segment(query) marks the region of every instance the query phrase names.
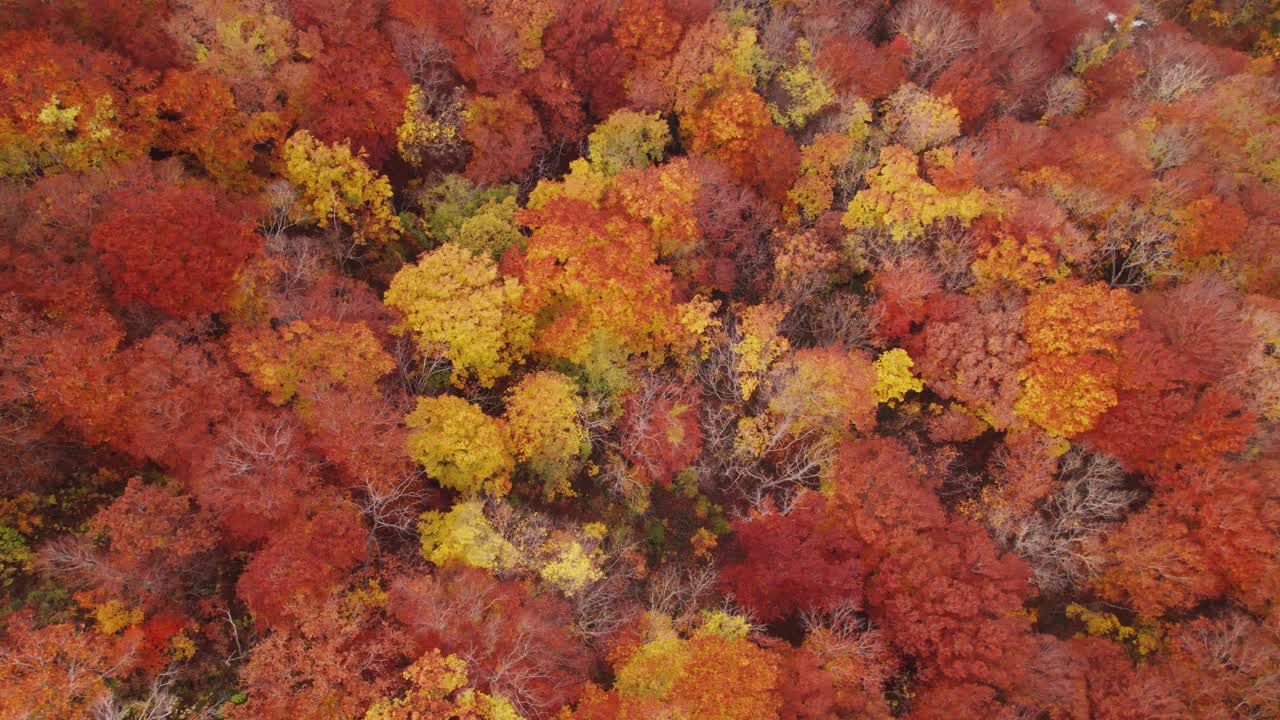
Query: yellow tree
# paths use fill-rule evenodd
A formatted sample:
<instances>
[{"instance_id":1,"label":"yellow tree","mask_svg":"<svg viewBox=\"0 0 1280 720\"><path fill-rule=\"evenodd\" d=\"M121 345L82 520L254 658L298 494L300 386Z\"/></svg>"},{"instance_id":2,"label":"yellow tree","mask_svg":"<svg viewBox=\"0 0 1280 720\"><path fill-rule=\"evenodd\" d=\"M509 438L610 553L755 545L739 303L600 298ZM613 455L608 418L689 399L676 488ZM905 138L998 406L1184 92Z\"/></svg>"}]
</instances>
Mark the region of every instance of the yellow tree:
<instances>
[{"instance_id":1,"label":"yellow tree","mask_svg":"<svg viewBox=\"0 0 1280 720\"><path fill-rule=\"evenodd\" d=\"M478 500L467 500L456 504L447 512L430 511L423 514L418 527L422 554L424 558L439 566L457 563L488 570L511 569L522 561L521 552L497 532L484 513L484 504Z\"/></svg>"},{"instance_id":2,"label":"yellow tree","mask_svg":"<svg viewBox=\"0 0 1280 720\"><path fill-rule=\"evenodd\" d=\"M667 124L658 113L647 114L628 110L618 110L595 128L588 138L590 162L595 169L607 175L615 175L628 167L642 167L650 165L662 158L666 146L671 139Z\"/></svg>"},{"instance_id":3,"label":"yellow tree","mask_svg":"<svg viewBox=\"0 0 1280 720\"><path fill-rule=\"evenodd\" d=\"M881 354L874 364L876 381L873 389L878 402L893 405L905 398L905 393L912 391L919 391L923 389L923 382L914 375L911 369L915 364L906 351L900 348L895 348Z\"/></svg>"},{"instance_id":4,"label":"yellow tree","mask_svg":"<svg viewBox=\"0 0 1280 720\"><path fill-rule=\"evenodd\" d=\"M401 223L391 206L392 190L389 179L376 173L364 162L363 153L353 153L347 143L327 145L303 130L291 136L284 147L285 177L301 192L301 204L294 209L296 219L315 222L319 227L328 227L331 223L340 222L350 227L357 243L384 242L394 239L401 230Z\"/></svg>"},{"instance_id":5,"label":"yellow tree","mask_svg":"<svg viewBox=\"0 0 1280 720\"><path fill-rule=\"evenodd\" d=\"M461 398L446 395L432 398L420 398L416 408L404 419L411 432L408 439L409 454L444 486L469 494L484 492L496 496L504 495L510 488L509 480L513 465L504 430L498 421L488 416L478 407Z\"/></svg>"},{"instance_id":6,"label":"yellow tree","mask_svg":"<svg viewBox=\"0 0 1280 720\"><path fill-rule=\"evenodd\" d=\"M402 697L378 701L365 713L364 720L428 720L438 718L448 718L452 720L522 720L509 702L500 696L480 692L470 687L466 661L454 655L443 656L438 649L432 649L411 665L402 675L411 685Z\"/></svg>"},{"instance_id":7,"label":"yellow tree","mask_svg":"<svg viewBox=\"0 0 1280 720\"><path fill-rule=\"evenodd\" d=\"M394 330L413 332L423 352L448 358L453 366L453 383L460 385L473 375L482 386L488 387L511 371L512 366L521 362L531 342L532 319L519 308L524 292L519 282L512 278L500 279L495 262L487 255L478 256L452 243L448 243L424 255L416 266L406 266L393 278L384 299L387 304L401 311L405 320Z\"/></svg>"},{"instance_id":8,"label":"yellow tree","mask_svg":"<svg viewBox=\"0 0 1280 720\"><path fill-rule=\"evenodd\" d=\"M899 145L891 145L881 149L880 164L866 173L867 188L859 191L850 203L842 220L843 225L852 230L864 228L887 231L894 240L899 242L921 236L932 224L945 219L954 219L966 224L987 211L990 201L985 192L976 187L960 193L945 192L919 176L918 157L909 149Z\"/></svg>"},{"instance_id":9,"label":"yellow tree","mask_svg":"<svg viewBox=\"0 0 1280 720\"><path fill-rule=\"evenodd\" d=\"M266 393L273 404L282 405L301 395L298 402L305 402L311 394L335 387L363 393L375 393L378 379L394 368L394 362L381 346L376 337L363 322L350 323L321 318L313 321L299 320L276 329L264 325L253 330L232 332L229 343L233 360L249 377L254 386Z\"/></svg>"},{"instance_id":10,"label":"yellow tree","mask_svg":"<svg viewBox=\"0 0 1280 720\"><path fill-rule=\"evenodd\" d=\"M534 475L543 482L543 493L549 498L574 495L570 482L582 456L589 447L586 433L578 419L578 387L570 378L553 371L541 371L524 376L507 394L505 418L512 449L516 459L527 464Z\"/></svg>"}]
</instances>

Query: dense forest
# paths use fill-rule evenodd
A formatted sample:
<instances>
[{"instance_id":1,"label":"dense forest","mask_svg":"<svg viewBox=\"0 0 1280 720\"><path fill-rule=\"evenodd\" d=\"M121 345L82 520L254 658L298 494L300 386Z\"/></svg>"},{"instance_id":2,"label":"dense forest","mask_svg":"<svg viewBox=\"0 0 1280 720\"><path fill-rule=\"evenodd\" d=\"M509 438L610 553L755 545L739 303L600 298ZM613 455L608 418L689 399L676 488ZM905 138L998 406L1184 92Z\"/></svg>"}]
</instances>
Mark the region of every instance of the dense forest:
<instances>
[{"instance_id":1,"label":"dense forest","mask_svg":"<svg viewBox=\"0 0 1280 720\"><path fill-rule=\"evenodd\" d=\"M1280 703L1280 0L101 0L0 0L0 720L1275 720Z\"/></svg>"}]
</instances>

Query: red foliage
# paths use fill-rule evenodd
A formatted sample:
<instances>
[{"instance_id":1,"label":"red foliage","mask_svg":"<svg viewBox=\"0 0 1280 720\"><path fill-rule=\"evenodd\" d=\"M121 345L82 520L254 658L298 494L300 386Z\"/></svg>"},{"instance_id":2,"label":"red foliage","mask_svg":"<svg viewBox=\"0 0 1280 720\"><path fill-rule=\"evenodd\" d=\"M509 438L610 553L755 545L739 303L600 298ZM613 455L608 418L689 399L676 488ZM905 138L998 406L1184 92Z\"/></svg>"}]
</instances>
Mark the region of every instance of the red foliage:
<instances>
[{"instance_id":1,"label":"red foliage","mask_svg":"<svg viewBox=\"0 0 1280 720\"><path fill-rule=\"evenodd\" d=\"M913 257L880 269L873 275L872 282L876 291L877 299L870 312L872 317L878 318L876 329L878 335L887 340L897 340L909 334L913 326L924 319L926 299L941 290L941 284L936 274L929 269L921 259Z\"/></svg>"},{"instance_id":2,"label":"red foliage","mask_svg":"<svg viewBox=\"0 0 1280 720\"><path fill-rule=\"evenodd\" d=\"M111 442L139 459L150 459L173 471L184 468L194 461L213 438L214 428L226 419L234 407L248 396L249 388L235 373L217 345L187 342L157 333L130 347L119 358L120 375L118 381L126 393L120 409L120 435Z\"/></svg>"},{"instance_id":3,"label":"red foliage","mask_svg":"<svg viewBox=\"0 0 1280 720\"><path fill-rule=\"evenodd\" d=\"M248 695L246 703L227 703L222 711L230 720L291 720L298 717L300 709L323 709L334 717L359 717L376 701L395 694L401 683L400 670L412 657L408 643L401 630L375 610L334 595L318 601L313 598L290 610L298 619L297 626L274 632L253 646L248 661L239 670L240 680Z\"/></svg>"},{"instance_id":4,"label":"red foliage","mask_svg":"<svg viewBox=\"0 0 1280 720\"><path fill-rule=\"evenodd\" d=\"M950 64L930 87L930 92L936 96L949 98L952 105L959 111L963 130L969 132L976 129L991 109L996 97L991 70L981 64L974 59L960 59Z\"/></svg>"},{"instance_id":5,"label":"red foliage","mask_svg":"<svg viewBox=\"0 0 1280 720\"><path fill-rule=\"evenodd\" d=\"M227 291L236 272L262 243L248 218L249 210L242 202L215 188L193 184L188 186L167 186L117 194L113 208L93 228L89 238L114 281L113 292L120 303L142 302L169 314L181 316L199 312L215 312L225 307Z\"/></svg>"},{"instance_id":6,"label":"red foliage","mask_svg":"<svg viewBox=\"0 0 1280 720\"><path fill-rule=\"evenodd\" d=\"M482 691L501 694L521 709L542 715L577 699L582 690L591 659L588 651L567 629L570 623L568 606L555 597L533 594L525 583L499 581L480 568L459 567L433 575L401 578L392 585L389 606L391 613L406 626L417 643L418 653L434 648L468 659L470 677Z\"/></svg>"},{"instance_id":7,"label":"red foliage","mask_svg":"<svg viewBox=\"0 0 1280 720\"><path fill-rule=\"evenodd\" d=\"M836 90L842 92L856 92L867 100L874 100L889 94L909 78L903 59L905 55L888 47L878 48L863 38L854 36L834 35L824 42L818 56L818 67L830 78Z\"/></svg>"},{"instance_id":8,"label":"red foliage","mask_svg":"<svg viewBox=\"0 0 1280 720\"><path fill-rule=\"evenodd\" d=\"M1018 370L1029 360L1030 350L1023 338L1020 301L1015 297L985 296L978 300L955 295L938 295L928 303L928 318L923 327L921 352L913 352L918 370L932 390L942 397L960 401L993 427L1002 429L1014 421L1013 407L1019 396Z\"/></svg>"},{"instance_id":9,"label":"red foliage","mask_svg":"<svg viewBox=\"0 0 1280 720\"><path fill-rule=\"evenodd\" d=\"M754 516L748 521L736 521L733 526L739 546L746 552L743 560L724 567L721 584L755 617L764 621L778 620L797 612L830 610L843 604L861 605L863 570L859 557L860 546L826 510L827 502L821 495L809 493L785 515L774 513Z\"/></svg>"},{"instance_id":10,"label":"red foliage","mask_svg":"<svg viewBox=\"0 0 1280 720\"><path fill-rule=\"evenodd\" d=\"M199 457L186 472L185 482L202 506L210 509L232 541L252 542L270 537L275 530L296 516L315 482L313 461L306 455L303 433L297 422L283 411L268 411L249 407L236 409L228 420L219 426Z\"/></svg>"},{"instance_id":11,"label":"red foliage","mask_svg":"<svg viewBox=\"0 0 1280 720\"><path fill-rule=\"evenodd\" d=\"M276 628L297 623L304 619L295 614L297 610L325 598L356 564L365 559L367 534L358 511L352 505L329 501L308 518L300 518L272 533L265 546L251 557L237 583L237 594L247 603L259 625Z\"/></svg>"},{"instance_id":12,"label":"red foliage","mask_svg":"<svg viewBox=\"0 0 1280 720\"><path fill-rule=\"evenodd\" d=\"M338 47L324 52L312 63L301 103L301 123L318 138L331 144L349 140L353 150L364 148L372 166L379 167L396 152L396 129L401 121L410 81L379 35L361 37L359 45Z\"/></svg>"},{"instance_id":13,"label":"red foliage","mask_svg":"<svg viewBox=\"0 0 1280 720\"><path fill-rule=\"evenodd\" d=\"M696 254L700 267L690 279L725 293L734 293L745 279L756 292L768 286L769 258L763 240L778 219L778 209L751 189L735 181L723 165L711 160L694 161L700 180L700 189L694 205L703 237Z\"/></svg>"},{"instance_id":14,"label":"red foliage","mask_svg":"<svg viewBox=\"0 0 1280 720\"><path fill-rule=\"evenodd\" d=\"M462 135L472 146L472 155L466 170L466 177L478 183L491 183L507 181L519 175L529 168L545 144L545 138L537 118L526 100L517 92L507 92L494 96L481 96L472 100L467 121L463 126Z\"/></svg>"},{"instance_id":15,"label":"red foliage","mask_svg":"<svg viewBox=\"0 0 1280 720\"><path fill-rule=\"evenodd\" d=\"M924 484L921 468L901 444L890 439L869 439L842 445L835 469L836 501L831 508L865 549L861 556L868 569L866 587L868 612L897 647L921 660L921 676L1010 687L1019 681L1034 644L1021 603L1031 592L1027 567L1013 555L1000 556L984 530L968 522L948 521L935 495Z\"/></svg>"},{"instance_id":16,"label":"red foliage","mask_svg":"<svg viewBox=\"0 0 1280 720\"><path fill-rule=\"evenodd\" d=\"M164 602L194 557L212 548L217 538L206 514L196 510L190 498L172 487L147 484L135 477L129 481L123 494L91 518L87 528L90 534L105 539L107 550L105 558L106 571L99 573L95 586L117 597L133 597L149 603Z\"/></svg>"},{"instance_id":17,"label":"red foliage","mask_svg":"<svg viewBox=\"0 0 1280 720\"><path fill-rule=\"evenodd\" d=\"M699 423L699 401L688 388L675 383L655 384L631 391L623 399L623 417L620 423L624 456L631 462L644 482L669 488L676 472L685 468L698 457L701 450L702 433Z\"/></svg>"}]
</instances>

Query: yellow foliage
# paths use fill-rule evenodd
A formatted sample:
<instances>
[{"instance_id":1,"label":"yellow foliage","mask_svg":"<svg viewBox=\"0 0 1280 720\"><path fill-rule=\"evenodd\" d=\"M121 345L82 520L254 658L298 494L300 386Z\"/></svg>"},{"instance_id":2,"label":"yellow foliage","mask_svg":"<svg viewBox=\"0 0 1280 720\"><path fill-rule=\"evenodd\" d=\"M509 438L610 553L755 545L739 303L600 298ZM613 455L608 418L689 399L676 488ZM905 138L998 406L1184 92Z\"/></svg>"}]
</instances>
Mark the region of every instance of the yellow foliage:
<instances>
[{"instance_id":1,"label":"yellow foliage","mask_svg":"<svg viewBox=\"0 0 1280 720\"><path fill-rule=\"evenodd\" d=\"M1091 610L1077 603L1071 603L1065 609L1065 614L1068 618L1078 620L1084 625L1086 634L1095 637L1107 637L1124 644L1135 657L1141 658L1159 649L1162 642L1162 630L1159 624L1138 618L1133 626L1125 626L1115 614Z\"/></svg>"},{"instance_id":2,"label":"yellow foliage","mask_svg":"<svg viewBox=\"0 0 1280 720\"><path fill-rule=\"evenodd\" d=\"M404 266L392 280L383 301L404 313L404 322L394 328L396 332L413 331L424 353L443 355L453 363L453 384L461 386L472 374L485 388L509 373L512 366L521 362L531 343L533 320L518 308L524 290L515 278L499 279L497 267L490 256L477 256L455 244L447 243L422 257L418 264Z\"/></svg>"},{"instance_id":3,"label":"yellow foliage","mask_svg":"<svg viewBox=\"0 0 1280 720\"><path fill-rule=\"evenodd\" d=\"M264 328L262 332L233 335L230 342L232 356L256 388L268 393L268 400L276 405L283 405L296 397L301 388L311 391L337 386L373 393L378 379L394 368L394 362L364 323L344 323L324 318L311 322L298 320L276 330Z\"/></svg>"},{"instance_id":4,"label":"yellow foliage","mask_svg":"<svg viewBox=\"0 0 1280 720\"><path fill-rule=\"evenodd\" d=\"M667 124L658 113L642 113L624 109L614 112L594 129L588 138L590 162L593 168L602 174L612 176L629 167L643 167L660 161L671 138Z\"/></svg>"},{"instance_id":5,"label":"yellow foliage","mask_svg":"<svg viewBox=\"0 0 1280 720\"><path fill-rule=\"evenodd\" d=\"M410 682L410 688L402 697L381 700L373 704L364 716L364 720L501 720L523 720L509 701L498 695L492 695L470 688L466 661L454 655L442 656L438 649L433 649L420 658L403 673L403 677Z\"/></svg>"},{"instance_id":6,"label":"yellow foliage","mask_svg":"<svg viewBox=\"0 0 1280 720\"><path fill-rule=\"evenodd\" d=\"M777 327L788 311L786 306L771 304L762 304L745 309L741 321L740 338L732 348L737 359L736 368L743 400L750 400L761 380L777 360L790 350L789 341L777 333Z\"/></svg>"},{"instance_id":7,"label":"yellow foliage","mask_svg":"<svg viewBox=\"0 0 1280 720\"><path fill-rule=\"evenodd\" d=\"M457 244L477 255L486 255L492 257L498 257L510 247L522 243L524 238L516 226L515 217L518 208L514 197L507 197L499 201L488 201L477 208L473 215L462 222L452 240Z\"/></svg>"},{"instance_id":8,"label":"yellow foliage","mask_svg":"<svg viewBox=\"0 0 1280 720\"><path fill-rule=\"evenodd\" d=\"M569 172L559 181L541 180L530 194L526 206L530 210L540 209L556 198L563 197L582 200L589 203L594 207L599 207L611 184L612 177L599 170L586 159L579 158L570 163Z\"/></svg>"},{"instance_id":9,"label":"yellow foliage","mask_svg":"<svg viewBox=\"0 0 1280 720\"><path fill-rule=\"evenodd\" d=\"M591 583L603 578L604 574L598 565L602 553L598 548L590 551L585 550L580 542L572 541L564 543L554 559L542 567L539 572L543 579L560 589L564 594L571 597Z\"/></svg>"},{"instance_id":10,"label":"yellow foliage","mask_svg":"<svg viewBox=\"0 0 1280 720\"><path fill-rule=\"evenodd\" d=\"M548 499L575 494L569 483L580 458L589 447L587 436L578 418L578 388L572 379L553 371L541 371L524 376L507 394L505 416L508 435L516 459L527 463L544 484L543 490Z\"/></svg>"},{"instance_id":11,"label":"yellow foliage","mask_svg":"<svg viewBox=\"0 0 1280 720\"><path fill-rule=\"evenodd\" d=\"M1139 311L1133 303L1131 293L1121 289L1113 289L1101 282L1087 284L1077 281L1064 281L1048 287L1031 297L1024 312L1025 337L1035 354L1064 356L1096 352L1114 355L1118 350L1117 339L1136 327Z\"/></svg>"},{"instance_id":12,"label":"yellow foliage","mask_svg":"<svg viewBox=\"0 0 1280 720\"><path fill-rule=\"evenodd\" d=\"M695 295L691 300L678 306L679 322L686 333L686 347L691 351L696 347L702 359L707 359L710 354L712 333L722 327L722 322L714 316L720 306L720 301L708 299L701 295Z\"/></svg>"},{"instance_id":13,"label":"yellow foliage","mask_svg":"<svg viewBox=\"0 0 1280 720\"><path fill-rule=\"evenodd\" d=\"M918 175L918 159L912 151L898 144L882 148L879 165L865 173L869 187L858 192L850 203L842 221L843 225L852 230L863 228L885 230L897 242L921 236L933 223L946 219L955 219L966 224L991 209L991 199L978 187L959 194L944 193Z\"/></svg>"},{"instance_id":14,"label":"yellow foliage","mask_svg":"<svg viewBox=\"0 0 1280 720\"><path fill-rule=\"evenodd\" d=\"M138 624L142 621L144 613L141 607L129 609L120 600L112 599L95 607L94 612L95 619L101 632L108 635L115 634L120 631Z\"/></svg>"},{"instance_id":15,"label":"yellow foliage","mask_svg":"<svg viewBox=\"0 0 1280 720\"><path fill-rule=\"evenodd\" d=\"M469 494L484 492L494 496L506 495L510 487L509 479L513 466L504 431L497 420L486 415L481 409L461 398L446 396L419 398L416 409L404 419L411 432L408 439L408 450L412 458L425 467L429 474L445 486Z\"/></svg>"},{"instance_id":16,"label":"yellow foliage","mask_svg":"<svg viewBox=\"0 0 1280 720\"><path fill-rule=\"evenodd\" d=\"M711 552L718 546L718 540L715 534L703 526L697 530L691 538L691 544L693 551L693 555L696 559L710 561L712 558Z\"/></svg>"},{"instance_id":17,"label":"yellow foliage","mask_svg":"<svg viewBox=\"0 0 1280 720\"><path fill-rule=\"evenodd\" d=\"M727 642L731 642L744 639L748 636L752 627L745 617L727 613L722 610L711 610L702 612L702 624L695 634L718 637Z\"/></svg>"},{"instance_id":18,"label":"yellow foliage","mask_svg":"<svg viewBox=\"0 0 1280 720\"><path fill-rule=\"evenodd\" d=\"M896 141L917 153L953 140L960 135L960 119L958 110L950 104L949 97L939 98L913 84L908 83L902 86L885 101L886 111L883 121L884 129L893 135Z\"/></svg>"},{"instance_id":19,"label":"yellow foliage","mask_svg":"<svg viewBox=\"0 0 1280 720\"><path fill-rule=\"evenodd\" d=\"M522 561L521 552L497 532L485 516L482 502L477 499L456 503L447 513L432 511L423 513L419 527L422 557L439 566L457 563L489 570L513 568Z\"/></svg>"},{"instance_id":20,"label":"yellow foliage","mask_svg":"<svg viewBox=\"0 0 1280 720\"><path fill-rule=\"evenodd\" d=\"M1118 402L1115 386L1118 372L1114 363L1104 358L1050 357L1036 359L1018 372L1023 389L1014 407L1016 414L1035 423L1056 437L1072 437L1091 429L1099 417Z\"/></svg>"},{"instance_id":21,"label":"yellow foliage","mask_svg":"<svg viewBox=\"0 0 1280 720\"><path fill-rule=\"evenodd\" d=\"M402 157L411 165L418 166L430 155L444 155L458 150L462 142L460 133L461 117L461 101L459 96L455 95L448 106L438 109L434 115L429 112L427 100L420 85L412 85L407 93L402 121L397 130L397 147Z\"/></svg>"},{"instance_id":22,"label":"yellow foliage","mask_svg":"<svg viewBox=\"0 0 1280 720\"><path fill-rule=\"evenodd\" d=\"M295 219L313 221L320 227L327 227L334 221L342 222L352 229L353 237L358 243L391 241L396 238L401 229L400 221L391 207L392 190L389 179L376 173L364 162L363 151L353 154L348 143L326 145L302 130L291 136L284 146L285 177L301 191L302 201Z\"/></svg>"},{"instance_id":23,"label":"yellow foliage","mask_svg":"<svg viewBox=\"0 0 1280 720\"><path fill-rule=\"evenodd\" d=\"M169 643L169 654L172 659L179 661L184 661L194 657L197 651L197 647L194 641L186 635L185 630L181 630L171 637Z\"/></svg>"},{"instance_id":24,"label":"yellow foliage","mask_svg":"<svg viewBox=\"0 0 1280 720\"><path fill-rule=\"evenodd\" d=\"M895 348L881 354L874 364L876 380L873 390L878 403L887 403L892 406L903 400L907 392L923 390L923 382L913 374L911 369L915 364L906 351L900 348Z\"/></svg>"},{"instance_id":25,"label":"yellow foliage","mask_svg":"<svg viewBox=\"0 0 1280 720\"><path fill-rule=\"evenodd\" d=\"M620 696L637 698L644 697L660 698L669 695L680 677L684 667L694 654L687 643L667 626L654 638L637 649L623 666L618 669L613 686Z\"/></svg>"},{"instance_id":26,"label":"yellow foliage","mask_svg":"<svg viewBox=\"0 0 1280 720\"><path fill-rule=\"evenodd\" d=\"M972 269L977 280L977 289L986 289L1008 284L1025 289L1032 290L1046 282L1060 280L1067 276L1068 269L1057 265L1045 239L1038 234L1031 234L1021 239L1010 233L1001 233L997 242L989 246L972 264Z\"/></svg>"},{"instance_id":27,"label":"yellow foliage","mask_svg":"<svg viewBox=\"0 0 1280 720\"><path fill-rule=\"evenodd\" d=\"M795 47L798 57L797 63L780 72L777 78L788 99L785 109L771 104L769 108L776 123L795 130L805 127L811 118L835 102L837 97L831 86L813 65L812 52L808 41L802 38L796 41Z\"/></svg>"}]
</instances>

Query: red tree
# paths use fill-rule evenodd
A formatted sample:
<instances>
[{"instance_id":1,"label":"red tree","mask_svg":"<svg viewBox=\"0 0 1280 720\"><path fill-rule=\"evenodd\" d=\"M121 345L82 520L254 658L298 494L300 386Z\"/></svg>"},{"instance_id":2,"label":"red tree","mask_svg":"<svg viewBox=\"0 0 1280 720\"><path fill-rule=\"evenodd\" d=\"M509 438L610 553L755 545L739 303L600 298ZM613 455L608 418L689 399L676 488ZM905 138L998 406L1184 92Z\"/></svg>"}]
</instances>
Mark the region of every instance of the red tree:
<instances>
[{"instance_id":1,"label":"red tree","mask_svg":"<svg viewBox=\"0 0 1280 720\"><path fill-rule=\"evenodd\" d=\"M261 245L244 203L213 187L194 185L145 188L135 192L124 191L115 197L115 204L92 230L89 241L99 252L114 283L115 298L122 303L143 302L169 314L180 316L200 312L215 312L224 308L234 274Z\"/></svg>"}]
</instances>

